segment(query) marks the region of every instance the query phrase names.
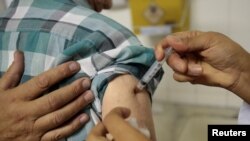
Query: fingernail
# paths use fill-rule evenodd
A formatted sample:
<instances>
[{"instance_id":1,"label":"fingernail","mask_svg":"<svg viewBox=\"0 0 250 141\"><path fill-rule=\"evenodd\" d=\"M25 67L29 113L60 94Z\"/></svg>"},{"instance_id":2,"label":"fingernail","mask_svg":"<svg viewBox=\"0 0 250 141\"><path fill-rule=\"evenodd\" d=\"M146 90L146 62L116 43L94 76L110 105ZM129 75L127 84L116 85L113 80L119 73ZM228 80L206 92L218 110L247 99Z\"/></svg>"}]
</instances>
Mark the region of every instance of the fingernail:
<instances>
[{"instance_id":1,"label":"fingernail","mask_svg":"<svg viewBox=\"0 0 250 141\"><path fill-rule=\"evenodd\" d=\"M84 114L83 113L80 117L80 123L84 124L85 123L87 122L89 118L88 115Z\"/></svg>"},{"instance_id":2,"label":"fingernail","mask_svg":"<svg viewBox=\"0 0 250 141\"><path fill-rule=\"evenodd\" d=\"M176 63L176 67L175 67L178 71L183 73L186 72L187 68L187 66L186 68L184 63Z\"/></svg>"},{"instance_id":3,"label":"fingernail","mask_svg":"<svg viewBox=\"0 0 250 141\"><path fill-rule=\"evenodd\" d=\"M73 72L77 71L79 69L79 65L75 62L73 62L69 64L69 69Z\"/></svg>"},{"instance_id":4,"label":"fingernail","mask_svg":"<svg viewBox=\"0 0 250 141\"><path fill-rule=\"evenodd\" d=\"M18 55L23 55L23 52L16 50L14 53L14 62L17 61L18 57Z\"/></svg>"},{"instance_id":5,"label":"fingernail","mask_svg":"<svg viewBox=\"0 0 250 141\"><path fill-rule=\"evenodd\" d=\"M178 37L173 35L169 35L168 38L177 43L181 42L181 39Z\"/></svg>"},{"instance_id":6,"label":"fingernail","mask_svg":"<svg viewBox=\"0 0 250 141\"><path fill-rule=\"evenodd\" d=\"M16 62L17 61L18 51L15 51L14 54L14 58L13 62Z\"/></svg>"},{"instance_id":7,"label":"fingernail","mask_svg":"<svg viewBox=\"0 0 250 141\"><path fill-rule=\"evenodd\" d=\"M82 85L85 90L90 88L90 83L91 83L89 79L88 78L84 78L82 81Z\"/></svg>"},{"instance_id":8,"label":"fingernail","mask_svg":"<svg viewBox=\"0 0 250 141\"><path fill-rule=\"evenodd\" d=\"M161 59L162 61L163 55L162 56L163 53L158 50L155 50L155 56L156 60L160 61Z\"/></svg>"},{"instance_id":9,"label":"fingernail","mask_svg":"<svg viewBox=\"0 0 250 141\"><path fill-rule=\"evenodd\" d=\"M197 76L201 75L202 71L202 67L198 64L191 64L189 67L189 69L188 74L193 76Z\"/></svg>"},{"instance_id":10,"label":"fingernail","mask_svg":"<svg viewBox=\"0 0 250 141\"><path fill-rule=\"evenodd\" d=\"M93 101L94 100L94 96L92 92L88 92L84 95L84 99L89 102Z\"/></svg>"},{"instance_id":11,"label":"fingernail","mask_svg":"<svg viewBox=\"0 0 250 141\"><path fill-rule=\"evenodd\" d=\"M14 61L16 59L19 52L16 50L14 53Z\"/></svg>"}]
</instances>

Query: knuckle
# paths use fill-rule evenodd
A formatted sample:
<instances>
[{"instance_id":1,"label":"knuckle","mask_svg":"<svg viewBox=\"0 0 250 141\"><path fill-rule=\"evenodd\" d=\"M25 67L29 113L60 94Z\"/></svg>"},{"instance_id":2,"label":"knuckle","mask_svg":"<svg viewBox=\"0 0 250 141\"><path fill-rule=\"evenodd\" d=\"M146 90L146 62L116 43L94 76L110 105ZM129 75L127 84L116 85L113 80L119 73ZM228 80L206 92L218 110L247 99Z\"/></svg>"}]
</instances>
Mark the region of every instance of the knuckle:
<instances>
[{"instance_id":1,"label":"knuckle","mask_svg":"<svg viewBox=\"0 0 250 141\"><path fill-rule=\"evenodd\" d=\"M49 77L48 77L45 75L40 75L40 77L39 75L37 79L35 79L35 83L34 83L37 87L41 89L45 89L49 88Z\"/></svg>"},{"instance_id":2,"label":"knuckle","mask_svg":"<svg viewBox=\"0 0 250 141\"><path fill-rule=\"evenodd\" d=\"M195 37L201 34L201 32L197 30L195 30L191 32L191 37Z\"/></svg>"},{"instance_id":3,"label":"knuckle","mask_svg":"<svg viewBox=\"0 0 250 141\"><path fill-rule=\"evenodd\" d=\"M61 114L57 113L54 113L54 115L52 121L54 125L60 125L63 121L63 116L62 118Z\"/></svg>"},{"instance_id":4,"label":"knuckle","mask_svg":"<svg viewBox=\"0 0 250 141\"><path fill-rule=\"evenodd\" d=\"M58 141L62 139L63 138L65 137L59 132L53 132L55 133L51 133L44 135L41 139L41 141Z\"/></svg>"},{"instance_id":5,"label":"knuckle","mask_svg":"<svg viewBox=\"0 0 250 141\"><path fill-rule=\"evenodd\" d=\"M27 136L31 136L32 135L33 137L35 130L34 132L34 127L32 123L27 123L21 127L20 130L22 130L22 133Z\"/></svg>"},{"instance_id":6,"label":"knuckle","mask_svg":"<svg viewBox=\"0 0 250 141\"><path fill-rule=\"evenodd\" d=\"M221 33L217 32L210 31L206 33L206 36L208 40L208 43L210 43L215 39L219 38L223 35Z\"/></svg>"},{"instance_id":7,"label":"knuckle","mask_svg":"<svg viewBox=\"0 0 250 141\"><path fill-rule=\"evenodd\" d=\"M16 102L20 101L20 99L17 95L14 95L6 97L6 101L7 101L12 104L16 103ZM14 105L13 104L13 106L14 106Z\"/></svg>"},{"instance_id":8,"label":"knuckle","mask_svg":"<svg viewBox=\"0 0 250 141\"><path fill-rule=\"evenodd\" d=\"M207 34L206 34L209 39L210 39L214 38L215 34L216 36L219 35L218 33L214 32L209 31L211 32L207 32Z\"/></svg>"},{"instance_id":9,"label":"knuckle","mask_svg":"<svg viewBox=\"0 0 250 141\"><path fill-rule=\"evenodd\" d=\"M86 92L77 99L74 103L74 109L77 110L81 110L82 108L92 102L91 101L91 100L86 99L85 95L88 93L92 93L91 92L90 90Z\"/></svg>"},{"instance_id":10,"label":"knuckle","mask_svg":"<svg viewBox=\"0 0 250 141\"><path fill-rule=\"evenodd\" d=\"M47 102L50 109L56 109L58 107L58 103L56 101L54 96L52 95L48 95L48 99L46 100L49 102Z\"/></svg>"},{"instance_id":11,"label":"knuckle","mask_svg":"<svg viewBox=\"0 0 250 141\"><path fill-rule=\"evenodd\" d=\"M86 106L86 99L85 101L84 97L80 97L82 98L78 98L74 103L74 110L81 110L82 109L85 104Z\"/></svg>"},{"instance_id":12,"label":"knuckle","mask_svg":"<svg viewBox=\"0 0 250 141\"><path fill-rule=\"evenodd\" d=\"M81 85L77 84L79 85L74 85L71 87L71 91L75 96L80 95L78 94L82 92L81 88L82 90Z\"/></svg>"},{"instance_id":13,"label":"knuckle","mask_svg":"<svg viewBox=\"0 0 250 141\"><path fill-rule=\"evenodd\" d=\"M27 117L25 113L21 112L17 112L13 114L15 115L14 116L16 120L16 122L26 121L24 120L28 119L25 117Z\"/></svg>"},{"instance_id":14,"label":"knuckle","mask_svg":"<svg viewBox=\"0 0 250 141\"><path fill-rule=\"evenodd\" d=\"M86 103L84 98L82 97L79 98L73 102L73 109L72 107L73 111L77 112L76 111L78 112L84 107L85 103Z\"/></svg>"},{"instance_id":15,"label":"knuckle","mask_svg":"<svg viewBox=\"0 0 250 141\"><path fill-rule=\"evenodd\" d=\"M207 34L211 36L217 35L221 35L221 33L213 31L208 31Z\"/></svg>"},{"instance_id":16,"label":"knuckle","mask_svg":"<svg viewBox=\"0 0 250 141\"><path fill-rule=\"evenodd\" d=\"M51 138L51 141L57 141L63 138L63 135L60 133L59 132L55 133Z\"/></svg>"},{"instance_id":17,"label":"knuckle","mask_svg":"<svg viewBox=\"0 0 250 141\"><path fill-rule=\"evenodd\" d=\"M71 71L69 69L66 65L61 66L63 67L59 67L58 71L57 69L58 72L57 73L61 75L63 77L69 76L67 75L70 74Z\"/></svg>"},{"instance_id":18,"label":"knuckle","mask_svg":"<svg viewBox=\"0 0 250 141\"><path fill-rule=\"evenodd\" d=\"M82 124L78 123L73 123L70 127L71 130L69 131L72 132L77 131L81 126L80 125Z\"/></svg>"}]
</instances>

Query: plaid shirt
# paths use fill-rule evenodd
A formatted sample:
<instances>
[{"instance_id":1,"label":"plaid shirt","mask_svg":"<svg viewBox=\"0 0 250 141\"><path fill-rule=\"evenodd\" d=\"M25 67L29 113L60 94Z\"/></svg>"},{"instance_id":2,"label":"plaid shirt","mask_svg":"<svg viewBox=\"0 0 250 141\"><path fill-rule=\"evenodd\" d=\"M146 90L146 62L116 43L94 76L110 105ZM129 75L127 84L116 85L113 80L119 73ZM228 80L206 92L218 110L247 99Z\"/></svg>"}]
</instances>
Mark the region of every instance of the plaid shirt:
<instances>
[{"instance_id":1,"label":"plaid shirt","mask_svg":"<svg viewBox=\"0 0 250 141\"><path fill-rule=\"evenodd\" d=\"M87 76L92 79L91 88L96 98L91 106L101 115L101 102L108 82L118 75L127 73L131 74L140 79L145 72L155 60L153 50L154 49L143 47L136 37L127 29L116 22L90 9L86 2L81 4L68 0L14 0L11 5L0 18L0 70L2 75L13 61L13 51L18 50L24 51L25 57L25 69L22 83L37 75L57 65L70 60L74 60L80 63L81 67L81 71L71 78L60 84L60 86L65 85L80 77ZM93 126L91 120L84 128L74 135L66 139L78 141L86 138L88 132ZM162 76L163 70L148 84L147 89L152 95ZM83 111L88 113L88 107Z\"/></svg>"}]
</instances>

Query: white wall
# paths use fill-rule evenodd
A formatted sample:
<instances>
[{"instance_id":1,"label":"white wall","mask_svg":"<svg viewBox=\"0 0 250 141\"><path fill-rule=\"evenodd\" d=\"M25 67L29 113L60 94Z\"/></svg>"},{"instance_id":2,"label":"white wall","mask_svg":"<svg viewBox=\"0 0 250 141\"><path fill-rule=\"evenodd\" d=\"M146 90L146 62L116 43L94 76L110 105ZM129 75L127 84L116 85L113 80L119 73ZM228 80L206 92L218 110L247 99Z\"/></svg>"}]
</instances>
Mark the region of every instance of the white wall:
<instances>
[{"instance_id":1,"label":"white wall","mask_svg":"<svg viewBox=\"0 0 250 141\"><path fill-rule=\"evenodd\" d=\"M5 10L6 7L5 2L6 1L0 1L0 13L4 10Z\"/></svg>"},{"instance_id":2,"label":"white wall","mask_svg":"<svg viewBox=\"0 0 250 141\"><path fill-rule=\"evenodd\" d=\"M6 6L9 6L12 0L4 0L6 4Z\"/></svg>"},{"instance_id":3,"label":"white wall","mask_svg":"<svg viewBox=\"0 0 250 141\"><path fill-rule=\"evenodd\" d=\"M250 7L249 9L250 1L248 0L191 0L191 29L206 31L217 31L227 35L240 44L247 50L250 51L250 17L249 19ZM188 83L179 83L173 80L172 76L173 72L165 64L164 68L166 72L162 81L156 92L154 99L158 101L173 102L198 105L213 106L225 107L234 108L238 108L241 104L242 100L230 92L220 88L215 88L198 85L192 85ZM131 21L130 19L129 8L117 10L105 11L102 13L108 16L119 22L130 29L131 29ZM163 37L156 37L152 38L139 36L139 39L147 46L153 46Z\"/></svg>"}]
</instances>

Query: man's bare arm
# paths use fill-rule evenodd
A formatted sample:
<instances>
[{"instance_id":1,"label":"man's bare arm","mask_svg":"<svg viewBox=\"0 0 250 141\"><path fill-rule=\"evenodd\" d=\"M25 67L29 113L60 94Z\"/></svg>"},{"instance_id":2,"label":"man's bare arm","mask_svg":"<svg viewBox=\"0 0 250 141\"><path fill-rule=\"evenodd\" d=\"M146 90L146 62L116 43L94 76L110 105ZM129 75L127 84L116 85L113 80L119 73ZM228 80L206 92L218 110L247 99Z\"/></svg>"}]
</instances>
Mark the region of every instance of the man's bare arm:
<instances>
[{"instance_id":1,"label":"man's bare arm","mask_svg":"<svg viewBox=\"0 0 250 141\"><path fill-rule=\"evenodd\" d=\"M126 75L119 76L109 83L108 87L107 87L103 101L103 105L102 109L103 111L103 115L101 116L105 117L110 111L116 107L125 107L130 109L131 113L130 118L136 118L138 123L140 127L145 128L145 127L150 131L151 139L152 141L156 141L155 132L153 121L151 107L151 103L150 98L148 92L144 90L145 91L136 92L135 88L138 81L134 76L126 74Z\"/></svg>"}]
</instances>

